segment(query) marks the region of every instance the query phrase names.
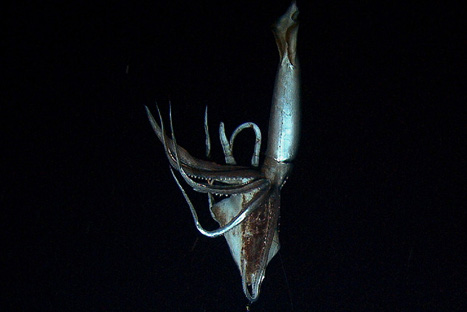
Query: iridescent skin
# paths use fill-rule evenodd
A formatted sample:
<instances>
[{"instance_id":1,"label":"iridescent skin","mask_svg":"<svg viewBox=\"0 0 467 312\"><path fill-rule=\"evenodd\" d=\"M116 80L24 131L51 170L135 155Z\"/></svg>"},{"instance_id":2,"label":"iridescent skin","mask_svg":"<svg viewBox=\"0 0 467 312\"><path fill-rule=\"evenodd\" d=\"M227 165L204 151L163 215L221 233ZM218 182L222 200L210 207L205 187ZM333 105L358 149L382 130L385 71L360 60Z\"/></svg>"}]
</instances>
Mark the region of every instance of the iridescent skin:
<instances>
[{"instance_id":1,"label":"iridescent skin","mask_svg":"<svg viewBox=\"0 0 467 312\"><path fill-rule=\"evenodd\" d=\"M226 137L223 122L220 128L221 143L225 155L226 165L198 159L192 156L183 148L177 145L170 117L171 137L166 136L163 122L159 112L160 127L146 106L150 122L156 134L163 145L172 168L179 172L184 181L195 191L208 194L211 214L221 227L214 230L206 230L201 226L195 209L173 170L171 169L174 178L190 208L197 229L204 235L211 237L224 236L229 246L232 255L241 273L243 290L250 303L258 299L261 284L264 279L267 264L279 250L279 244L277 227L280 210L280 191L292 169L292 164L298 149L300 125L300 94L299 67L296 51L298 25L297 20L298 10L294 1L284 15L278 20L273 29L280 56L280 61L276 77L269 124L268 141L265 160L258 171L258 163L261 140L261 133L257 125L250 123L241 124L234 132L229 141ZM256 142L252 160L252 167L237 166L232 151L235 138L238 132L251 127L256 133ZM210 142L206 111L205 120L206 142L206 155L210 154ZM225 195L229 197L216 202L213 195Z\"/></svg>"}]
</instances>

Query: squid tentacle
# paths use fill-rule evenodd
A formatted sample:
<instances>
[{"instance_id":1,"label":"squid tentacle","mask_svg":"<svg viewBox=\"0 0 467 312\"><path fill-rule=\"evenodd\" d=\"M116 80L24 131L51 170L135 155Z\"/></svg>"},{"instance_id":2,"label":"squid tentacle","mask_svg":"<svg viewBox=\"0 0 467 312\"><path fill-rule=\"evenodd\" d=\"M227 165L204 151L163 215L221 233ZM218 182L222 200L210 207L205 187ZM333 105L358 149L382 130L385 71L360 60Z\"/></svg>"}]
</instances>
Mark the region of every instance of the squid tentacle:
<instances>
[{"instance_id":1,"label":"squid tentacle","mask_svg":"<svg viewBox=\"0 0 467 312\"><path fill-rule=\"evenodd\" d=\"M206 149L206 157L208 157L209 158L211 154L211 144L209 132L208 123L208 107L207 104L205 110L204 123L204 127L206 139L205 141Z\"/></svg>"},{"instance_id":2,"label":"squid tentacle","mask_svg":"<svg viewBox=\"0 0 467 312\"><path fill-rule=\"evenodd\" d=\"M248 167L238 166L223 165L213 162L200 160L192 156L182 147L177 146L181 165L184 168L188 175L204 179L221 180L225 177L225 180L230 179L231 181L242 182L253 180L253 179L262 177L261 173ZM177 169L177 162L174 155L175 145L174 143L165 133L163 120L158 106L156 106L159 116L161 126L156 122L148 107L146 109L151 125L156 134L164 146L164 150L171 166Z\"/></svg>"},{"instance_id":3,"label":"squid tentacle","mask_svg":"<svg viewBox=\"0 0 467 312\"><path fill-rule=\"evenodd\" d=\"M190 209L196 226L199 232L208 237L217 237L229 231L238 225L261 205L268 193L270 186L270 182L266 179L254 181L258 183L251 183L248 185L243 185L239 186L233 185L231 194L236 195L244 193L244 187L248 186L248 192L255 192L251 199L244 204L245 208L241 211L225 225L211 231L205 229L200 223L195 208L184 189L177 178L172 168L170 170ZM211 214L212 212L212 202L213 204L212 190L216 190L216 188L212 186L208 186L192 181L186 174L181 166L178 154L178 147L174 133L171 109L169 109L169 116L172 136L172 140L174 148L174 157L177 163L175 169L177 169L188 184L191 185L190 181L199 185L199 187L194 189L199 192L207 192L209 200ZM159 108L157 108L161 122L161 131L165 134L165 130ZM167 146L166 135L163 134L162 139L163 146ZM166 148L166 153L169 154L170 150ZM225 194L225 190L220 190L222 194Z\"/></svg>"},{"instance_id":4,"label":"squid tentacle","mask_svg":"<svg viewBox=\"0 0 467 312\"><path fill-rule=\"evenodd\" d=\"M225 132L225 126L223 122L221 122L219 128L219 133L222 147L224 152L225 158L226 163L232 165L236 164L233 154L233 149L234 141L237 135L242 131L248 128L252 128L255 133L255 142L254 149L251 161L251 165L254 167L258 167L259 163L259 156L261 145L261 140L262 140L260 128L256 124L252 122L246 122L240 125L236 128L231 136L230 141L228 141Z\"/></svg>"},{"instance_id":5,"label":"squid tentacle","mask_svg":"<svg viewBox=\"0 0 467 312\"><path fill-rule=\"evenodd\" d=\"M250 128L252 128L255 133L255 142L253 155L251 161L252 166L257 167L258 167L259 163L259 155L261 146L261 142L262 138L260 129L255 123L251 122L245 122L236 128L233 133L230 140L230 147L233 152L234 142L234 141L236 137L239 133L245 129Z\"/></svg>"},{"instance_id":6,"label":"squid tentacle","mask_svg":"<svg viewBox=\"0 0 467 312\"><path fill-rule=\"evenodd\" d=\"M190 155L184 148L179 146L179 154L181 154L182 163L184 167L189 167L195 170L203 171L208 172L219 172L232 171L241 172L249 169L248 167L234 166L223 165L210 161L206 161L198 159ZM173 167L176 161L173 155L174 145L171 139L167 137L165 133L155 120L148 107L145 107L152 127L162 143L164 138L166 142L165 147L167 156ZM162 119L158 106L156 106L158 110L160 119L162 124Z\"/></svg>"},{"instance_id":7,"label":"squid tentacle","mask_svg":"<svg viewBox=\"0 0 467 312\"><path fill-rule=\"evenodd\" d=\"M254 129L255 135L255 142L254 151L252 157L251 163L253 167L259 167L259 156L261 145L262 137L260 128L253 122L246 122L238 126L234 131L229 142L227 139L225 132L225 126L223 122L220 122L219 132L221 144L224 152L225 158L226 163L230 165L237 165L233 155L233 147L234 141L236 137L239 133L245 129L250 128ZM204 125L205 135L206 155L209 159L211 151L211 142L209 133L208 120L208 105L205 109L204 121Z\"/></svg>"},{"instance_id":8,"label":"squid tentacle","mask_svg":"<svg viewBox=\"0 0 467 312\"><path fill-rule=\"evenodd\" d=\"M206 185L202 183L198 183L189 177L181 166L180 163L180 159L178 156L178 145L176 144L176 140L173 127L173 122L171 109L169 109L169 120L171 129L172 141L175 147L174 150L175 158L177 162L176 168L180 173L185 181L196 191L204 193L224 194L228 195L235 194L252 191L257 188L267 183L266 179L255 180L245 184L221 185ZM161 121L161 127L164 132L164 127Z\"/></svg>"},{"instance_id":9,"label":"squid tentacle","mask_svg":"<svg viewBox=\"0 0 467 312\"><path fill-rule=\"evenodd\" d=\"M225 126L223 122L221 122L219 128L219 134L221 143L225 157L225 160L226 164L232 165L236 165L236 162L234 158L232 149L225 133Z\"/></svg>"},{"instance_id":10,"label":"squid tentacle","mask_svg":"<svg viewBox=\"0 0 467 312\"><path fill-rule=\"evenodd\" d=\"M208 237L215 237L220 236L231 230L238 225L261 205L265 199L268 193L270 187L270 183L268 182L258 187L254 196L245 204L246 208L245 208L227 224L218 228L218 229L210 231L203 228L201 225L195 208L184 189L177 178L172 168L170 168L172 174L188 205L192 214L194 221L196 227L200 233ZM240 194L235 196L241 196Z\"/></svg>"}]
</instances>

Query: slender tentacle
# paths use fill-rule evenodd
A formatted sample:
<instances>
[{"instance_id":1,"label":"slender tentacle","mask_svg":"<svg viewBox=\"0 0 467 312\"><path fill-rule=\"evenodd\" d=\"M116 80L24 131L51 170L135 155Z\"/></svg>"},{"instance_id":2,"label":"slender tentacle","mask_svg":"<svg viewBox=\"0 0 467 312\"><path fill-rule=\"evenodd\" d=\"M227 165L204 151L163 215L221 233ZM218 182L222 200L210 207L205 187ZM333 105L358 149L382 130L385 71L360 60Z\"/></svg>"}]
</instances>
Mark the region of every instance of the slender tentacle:
<instances>
[{"instance_id":1,"label":"slender tentacle","mask_svg":"<svg viewBox=\"0 0 467 312\"><path fill-rule=\"evenodd\" d=\"M251 127L255 133L255 144L251 162L252 167L258 167L259 163L259 156L262 138L260 129L255 123L251 122L247 122L240 125L235 129L229 142L225 133L225 126L223 122L221 122L219 128L219 133L222 147L224 152L225 158L226 163L232 165L236 164L233 154L233 149L234 141L237 135L242 131Z\"/></svg>"},{"instance_id":2,"label":"slender tentacle","mask_svg":"<svg viewBox=\"0 0 467 312\"><path fill-rule=\"evenodd\" d=\"M171 108L169 106L169 121L171 129L172 141L174 145L174 151L176 163L176 168L180 173L185 181L196 191L203 193L207 193L222 194L228 195L242 193L252 191L264 185L269 182L265 179L252 180L247 183L241 183L222 185L209 185L202 183L197 182L190 178L182 167L178 155L178 145L177 145L173 127L173 124ZM164 131L163 124L161 120L162 127L163 132ZM228 181L227 177L224 181Z\"/></svg>"},{"instance_id":3,"label":"slender tentacle","mask_svg":"<svg viewBox=\"0 0 467 312\"><path fill-rule=\"evenodd\" d=\"M192 156L182 147L178 146L178 152L182 168L184 168L188 175L203 179L222 180L223 178L227 178L231 181L235 182L243 182L263 177L262 173L247 167L242 166L222 165L209 161L200 160ZM175 144L165 133L163 120L159 109L158 110L161 126L157 123L148 108L146 107L147 114L153 129L161 142L163 143L165 152L170 163L173 168L177 168L177 161L174 156Z\"/></svg>"},{"instance_id":4,"label":"slender tentacle","mask_svg":"<svg viewBox=\"0 0 467 312\"><path fill-rule=\"evenodd\" d=\"M251 122L246 122L237 127L234 131L230 139L230 148L233 154L234 141L236 137L239 133L245 129L252 128L255 133L255 143L254 150L251 162L252 166L257 167L258 167L259 163L259 156L261 145L261 131L260 129L255 123Z\"/></svg>"},{"instance_id":5,"label":"slender tentacle","mask_svg":"<svg viewBox=\"0 0 467 312\"><path fill-rule=\"evenodd\" d=\"M219 128L219 134L221 143L225 157L225 162L230 165L234 165L237 163L236 162L234 158L232 149L225 133L225 126L223 122L221 122Z\"/></svg>"},{"instance_id":6,"label":"slender tentacle","mask_svg":"<svg viewBox=\"0 0 467 312\"><path fill-rule=\"evenodd\" d=\"M209 133L208 122L208 107L207 104L205 110L204 123L204 127L206 139L205 143L206 145L206 157L208 157L209 158L211 154L211 142Z\"/></svg>"},{"instance_id":7,"label":"slender tentacle","mask_svg":"<svg viewBox=\"0 0 467 312\"><path fill-rule=\"evenodd\" d=\"M201 225L195 208L176 176L171 167L170 169L172 174L187 203L188 204L194 220L195 225L200 233L208 237L216 237L224 234L232 229L238 225L261 205L264 200L267 199L268 191L270 186L269 182L264 184L259 188L257 190L255 194L248 202L244 203L244 209L228 223L224 226L222 226L215 230L210 231L203 228ZM242 196L240 195L233 195L236 196Z\"/></svg>"},{"instance_id":8,"label":"slender tentacle","mask_svg":"<svg viewBox=\"0 0 467 312\"><path fill-rule=\"evenodd\" d=\"M257 176L250 177L250 180L228 180L230 177L219 177L219 180L208 180L207 184L193 181L184 170L191 167L186 164L182 164L179 153L182 148L177 145L173 125L173 121L171 107L169 107L169 117L171 132L171 139L165 135L165 126L159 108L157 108L161 125L159 131L161 140L168 158L171 160L171 166L179 171L185 181L196 191L208 194L208 198L211 214L214 203L213 194L219 194L237 196L248 193L252 194L251 198L242 204L243 209L225 225L211 231L204 229L200 223L195 208L171 167L170 170L190 209L197 229L204 235L211 237L219 236L229 231L242 222L267 198L268 191L270 187L270 182L263 177ZM213 185L214 182L228 182L232 184ZM255 172L252 169L248 172Z\"/></svg>"}]
</instances>

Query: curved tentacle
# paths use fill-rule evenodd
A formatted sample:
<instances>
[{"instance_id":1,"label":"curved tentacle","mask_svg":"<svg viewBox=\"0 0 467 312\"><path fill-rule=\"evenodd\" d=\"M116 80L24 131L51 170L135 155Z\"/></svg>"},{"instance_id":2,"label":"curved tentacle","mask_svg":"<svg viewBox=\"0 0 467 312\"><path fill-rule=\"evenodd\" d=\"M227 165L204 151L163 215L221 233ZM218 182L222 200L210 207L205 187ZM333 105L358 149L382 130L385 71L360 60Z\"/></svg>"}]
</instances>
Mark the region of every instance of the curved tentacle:
<instances>
[{"instance_id":1,"label":"curved tentacle","mask_svg":"<svg viewBox=\"0 0 467 312\"><path fill-rule=\"evenodd\" d=\"M246 169L248 171L249 168L240 166L231 166L218 164L214 162L201 160L194 157L189 154L183 147L179 146L179 153L181 156L182 164L184 167L191 168L202 172L205 171L207 172L212 171L216 172L235 171L241 172L241 171ZM153 129L156 134L161 142L165 140L166 144L165 147L169 161L173 167L176 161L173 152L175 147L173 142L165 133L162 129L163 121L159 110L159 117L161 122L161 126L158 125L153 116L147 106L146 108L147 114Z\"/></svg>"},{"instance_id":2,"label":"curved tentacle","mask_svg":"<svg viewBox=\"0 0 467 312\"><path fill-rule=\"evenodd\" d=\"M172 174L188 205L192 214L195 224L199 232L208 237L216 237L224 234L232 229L238 225L253 212L258 208L267 197L269 187L269 183L264 184L260 187L252 198L245 204L245 208L236 216L228 223L224 226L222 226L215 230L210 231L203 228L200 223L198 217L196 210L189 197L185 191L174 173L172 168L170 168Z\"/></svg>"},{"instance_id":3,"label":"curved tentacle","mask_svg":"<svg viewBox=\"0 0 467 312\"><path fill-rule=\"evenodd\" d=\"M257 167L258 167L259 163L259 156L261 144L261 140L262 140L260 128L254 123L252 122L246 122L237 127L234 131L230 139L230 148L233 153L234 141L235 139L238 134L245 129L250 128L254 129L255 135L255 143L254 150L251 162L252 166Z\"/></svg>"},{"instance_id":4,"label":"curved tentacle","mask_svg":"<svg viewBox=\"0 0 467 312\"><path fill-rule=\"evenodd\" d=\"M224 194L228 195L241 193L248 192L252 191L269 182L265 179L254 180L249 183L234 184L224 185L208 185L201 183L199 183L190 178L182 167L180 163L180 159L178 156L178 145L176 144L176 140L173 127L173 123L171 109L169 109L169 121L171 129L172 141L175 147L174 150L174 154L176 162L176 168L180 173L185 181L196 191L204 193ZM228 181L228 178L224 178L223 181ZM162 122L162 130L165 130Z\"/></svg>"},{"instance_id":5,"label":"curved tentacle","mask_svg":"<svg viewBox=\"0 0 467 312\"><path fill-rule=\"evenodd\" d=\"M188 175L204 179L221 180L223 177L228 178L232 181L242 182L264 177L260 172L244 166L221 165L214 162L201 160L191 156L182 146L177 146L181 167L184 168ZM163 120L158 106L157 108L161 125L159 126L147 106L145 108L152 127L161 142L163 143L165 152L172 167L177 169L177 161L174 154L176 145L165 133Z\"/></svg>"},{"instance_id":6,"label":"curved tentacle","mask_svg":"<svg viewBox=\"0 0 467 312\"><path fill-rule=\"evenodd\" d=\"M233 154L233 149L234 141L237 135L243 130L248 128L252 128L255 133L255 144L253 153L251 163L253 167L258 167L259 163L259 156L262 138L260 129L255 123L251 122L246 122L240 125L236 128L231 136L230 141L228 141L225 132L225 126L223 122L221 122L219 128L219 134L221 142L225 157L226 164L235 165L236 163Z\"/></svg>"},{"instance_id":7,"label":"curved tentacle","mask_svg":"<svg viewBox=\"0 0 467 312\"><path fill-rule=\"evenodd\" d=\"M211 185L197 182L192 179L186 174L182 168L179 168L179 171L186 183L190 186L196 191L202 193L211 193L217 195L229 195L248 192L253 191L258 188L267 183L269 181L266 179L260 179L239 184L231 184Z\"/></svg>"}]
</instances>

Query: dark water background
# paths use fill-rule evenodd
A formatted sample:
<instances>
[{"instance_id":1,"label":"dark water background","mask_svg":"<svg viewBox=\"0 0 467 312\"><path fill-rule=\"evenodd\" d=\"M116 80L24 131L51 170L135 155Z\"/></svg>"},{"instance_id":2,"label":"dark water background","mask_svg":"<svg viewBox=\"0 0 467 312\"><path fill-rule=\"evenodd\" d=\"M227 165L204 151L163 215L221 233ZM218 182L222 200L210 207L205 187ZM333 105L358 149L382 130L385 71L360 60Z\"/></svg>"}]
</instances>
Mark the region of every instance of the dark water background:
<instances>
[{"instance_id":1,"label":"dark water background","mask_svg":"<svg viewBox=\"0 0 467 312\"><path fill-rule=\"evenodd\" d=\"M242 292L240 277L223 238L208 239L197 233L188 209L171 176L163 150L146 119L144 104L154 110L156 101L166 117L170 99L178 142L198 158L204 155L203 113L208 104L215 161L224 161L216 133L219 122L225 121L228 133L244 121L255 121L266 135L272 89L278 57L270 26L286 9L288 1L243 1L219 2L151 1L143 5L119 1L112 4L31 3L20 1L7 6L2 44L8 55L2 61L5 75L1 120L4 148L2 152L1 225L6 244L1 253L3 290L0 296L4 311L245 311L246 300ZM251 307L251 311L465 311L467 294L465 246L466 234L465 186L461 164L465 162L465 99L460 74L465 55L461 58L460 14L455 8L433 4L300 1L299 55L302 68L303 125L300 151L293 174L283 189L280 226L281 252L269 265L259 301ZM245 131L236 142L236 158L246 165L252 151L253 137ZM208 228L216 226L208 217L206 197L190 193Z\"/></svg>"}]
</instances>

